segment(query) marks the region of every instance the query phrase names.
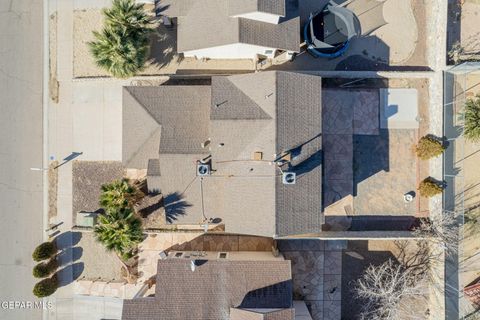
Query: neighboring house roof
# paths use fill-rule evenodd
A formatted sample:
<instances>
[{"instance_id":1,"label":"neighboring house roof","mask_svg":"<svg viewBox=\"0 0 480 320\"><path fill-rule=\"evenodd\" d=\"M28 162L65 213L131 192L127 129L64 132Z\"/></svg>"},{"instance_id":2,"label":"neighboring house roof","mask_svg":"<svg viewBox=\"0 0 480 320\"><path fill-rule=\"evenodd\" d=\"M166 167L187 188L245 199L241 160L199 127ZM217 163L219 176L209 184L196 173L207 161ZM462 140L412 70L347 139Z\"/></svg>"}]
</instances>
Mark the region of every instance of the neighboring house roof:
<instances>
[{"instance_id":1,"label":"neighboring house roof","mask_svg":"<svg viewBox=\"0 0 480 320\"><path fill-rule=\"evenodd\" d=\"M207 109L210 104L210 86L162 86L132 87L124 87L123 96L123 164L129 168L144 168L148 160L152 158L158 158L159 153L172 154L178 154L204 153L200 144L208 138L208 128L209 114Z\"/></svg>"},{"instance_id":2,"label":"neighboring house roof","mask_svg":"<svg viewBox=\"0 0 480 320\"><path fill-rule=\"evenodd\" d=\"M284 17L286 13L286 0L208 0L162 0L157 2L156 6L159 13L172 17L180 17L188 15L191 11L193 5L197 2L204 4L208 4L208 2L217 4L221 1L226 4L227 11L227 15L232 17L237 15L255 12L259 12L272 14Z\"/></svg>"},{"instance_id":3,"label":"neighboring house roof","mask_svg":"<svg viewBox=\"0 0 480 320\"><path fill-rule=\"evenodd\" d=\"M228 0L228 10L230 16L240 15L248 13L257 12L267 13L280 16L285 16L286 6L285 0L241 0L243 1L235 0Z\"/></svg>"},{"instance_id":4,"label":"neighboring house roof","mask_svg":"<svg viewBox=\"0 0 480 320\"><path fill-rule=\"evenodd\" d=\"M202 115L198 122L181 118L188 108L182 108L182 112L176 111L178 116L170 117L169 132L178 133L179 145L186 146L185 139L196 139L194 145L185 152L185 147L174 149L162 147L164 135L157 139L160 147L153 143L153 150L143 150L141 154L155 154L149 159L142 159L139 169L147 168L148 189L164 193L166 217L169 222L181 224L194 224L202 222L205 218L221 218L226 232L269 236L276 235L281 236L319 232L323 223L322 206L322 145L321 78L313 75L277 71L252 74L213 77L208 104L192 102L193 113ZM143 109L150 109L155 118L164 119L163 113L175 112L164 106L163 102L171 99L168 95L179 95L177 89L161 90L157 87L145 87L152 95L156 92L162 96L152 100L159 103ZM272 163L280 154L290 152L292 156L290 163L281 167L282 171L296 172L297 182L292 185L283 185L281 169ZM208 152L214 173L201 179L196 173L196 162L206 157ZM191 134L184 135L183 125L195 127ZM144 115L136 110L140 108L136 105L129 117ZM129 136L131 126L124 126L124 139ZM141 87L136 87L136 96L144 97ZM203 149L199 146L209 137L209 144ZM140 148L148 148L150 144L141 144L142 139L138 139ZM183 91L184 96L198 94L193 91ZM261 159L252 158L256 152L262 154ZM182 97L183 101L194 101L189 97ZM123 142L129 146L132 141ZM127 96L126 102L131 103ZM171 140L165 140L169 145Z\"/></svg>"},{"instance_id":5,"label":"neighboring house roof","mask_svg":"<svg viewBox=\"0 0 480 320\"><path fill-rule=\"evenodd\" d=\"M242 1L216 0L198 0L194 1L184 0L177 2L171 1L162 4L161 14L178 17L177 42L177 50L181 52L214 47L232 44L241 43L298 52L300 47L300 20L298 16L291 19L285 19L276 24L249 19L233 17L231 12L241 12L253 10L257 11L285 15L285 2L268 0Z\"/></svg>"},{"instance_id":6,"label":"neighboring house roof","mask_svg":"<svg viewBox=\"0 0 480 320\"><path fill-rule=\"evenodd\" d=\"M196 269L191 272L191 259L174 258L158 261L155 297L124 300L122 315L122 320L143 320L166 319L199 320L204 319L213 320L228 319L232 308L261 309L287 309L280 319L293 320L293 308L291 269L290 260L264 261L196 260ZM260 319L272 319L267 316Z\"/></svg>"}]
</instances>

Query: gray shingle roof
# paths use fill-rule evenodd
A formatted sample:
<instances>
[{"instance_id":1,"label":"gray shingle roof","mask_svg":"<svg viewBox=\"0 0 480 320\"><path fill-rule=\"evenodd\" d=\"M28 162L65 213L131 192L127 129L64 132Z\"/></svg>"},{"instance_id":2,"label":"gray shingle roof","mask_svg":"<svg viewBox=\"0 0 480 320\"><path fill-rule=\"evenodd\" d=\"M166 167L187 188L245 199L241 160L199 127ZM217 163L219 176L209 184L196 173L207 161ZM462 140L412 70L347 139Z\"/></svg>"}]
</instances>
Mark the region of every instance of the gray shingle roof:
<instances>
[{"instance_id":1,"label":"gray shingle roof","mask_svg":"<svg viewBox=\"0 0 480 320\"><path fill-rule=\"evenodd\" d=\"M237 120L272 119L261 107L229 80L229 77L212 77L212 103L210 115L211 120Z\"/></svg>"},{"instance_id":2,"label":"gray shingle roof","mask_svg":"<svg viewBox=\"0 0 480 320\"><path fill-rule=\"evenodd\" d=\"M229 318L230 308L292 308L293 304L290 260L274 261L267 261L197 260L197 266L193 273L190 268L191 259L167 259L158 261L155 297L125 300L123 306L122 319L127 320L152 320L156 319L187 320L221 320ZM293 318L284 318L290 320Z\"/></svg>"},{"instance_id":3,"label":"gray shingle roof","mask_svg":"<svg viewBox=\"0 0 480 320\"><path fill-rule=\"evenodd\" d=\"M280 16L285 16L285 8L286 10L285 0L241 0L243 1L235 0L229 0L229 15L233 16L238 15L255 12L259 12L268 13Z\"/></svg>"},{"instance_id":4,"label":"gray shingle roof","mask_svg":"<svg viewBox=\"0 0 480 320\"><path fill-rule=\"evenodd\" d=\"M299 52L300 44L300 21L299 17L284 20L277 24L270 23L244 18L237 18L229 16L229 3L225 0L199 0L190 4L191 8L185 16L179 16L177 38L178 36L177 49L180 52L208 48L238 43L242 43L286 50L295 51ZM259 1L258 5L265 10L278 10L282 5L276 6L272 1Z\"/></svg>"},{"instance_id":5,"label":"gray shingle roof","mask_svg":"<svg viewBox=\"0 0 480 320\"><path fill-rule=\"evenodd\" d=\"M149 189L159 191L172 200L172 207L177 208L181 202L181 210L175 214L175 223L186 224L199 223L202 219L202 209L207 217L222 219L226 232L270 236L276 234L280 236L318 232L323 224L322 205L322 145L321 78L313 75L277 71L241 75L212 77L211 90L202 89L199 94L212 93L207 105L198 102L199 93L194 90L179 91L174 88L163 90L153 87L150 98L145 92L134 96L141 96L144 113L151 114L153 119L168 120L166 126L161 126L161 137L149 138L148 121L136 104L130 116L137 114L143 121L131 122L141 127L139 137L144 137L150 144L141 144L142 139L135 138L141 143L136 148L151 148L138 153L149 156L152 152L147 175ZM284 152L291 152L292 158L289 167L283 166L282 170L297 173L297 182L293 185L283 185L280 169L270 163ZM211 154L213 174L201 180L196 174L196 162L204 157L207 151ZM170 95L182 95L180 109L171 109ZM133 127L124 125L124 139L132 139L129 133ZM203 150L199 145L209 137L211 143ZM252 155L257 152L262 152L262 159L256 161ZM192 114L196 114L202 121L193 121ZM142 159L144 169L149 159ZM172 147L163 147L164 141ZM169 117L165 118L162 112L167 112ZM160 145L159 152L155 144Z\"/></svg>"},{"instance_id":6,"label":"gray shingle roof","mask_svg":"<svg viewBox=\"0 0 480 320\"><path fill-rule=\"evenodd\" d=\"M296 17L282 22L278 24L274 24L243 18L239 18L239 42L248 44L299 52L300 45L300 18Z\"/></svg>"},{"instance_id":7,"label":"gray shingle roof","mask_svg":"<svg viewBox=\"0 0 480 320\"><path fill-rule=\"evenodd\" d=\"M295 185L283 185L282 177L278 177L276 183L276 229L279 236L314 232L318 232L323 224L322 205L322 113L321 90L321 78L314 76L297 73L283 72L277 72L277 154L293 149L295 155L292 159L292 166L283 170L296 173L297 179Z\"/></svg>"},{"instance_id":8,"label":"gray shingle roof","mask_svg":"<svg viewBox=\"0 0 480 320\"><path fill-rule=\"evenodd\" d=\"M171 154L180 154L205 153L200 144L208 138L208 132L210 97L210 86L153 86L124 87L123 100L123 154L122 158L124 165L128 168L146 168L148 160L152 158L158 158L158 153Z\"/></svg>"}]
</instances>

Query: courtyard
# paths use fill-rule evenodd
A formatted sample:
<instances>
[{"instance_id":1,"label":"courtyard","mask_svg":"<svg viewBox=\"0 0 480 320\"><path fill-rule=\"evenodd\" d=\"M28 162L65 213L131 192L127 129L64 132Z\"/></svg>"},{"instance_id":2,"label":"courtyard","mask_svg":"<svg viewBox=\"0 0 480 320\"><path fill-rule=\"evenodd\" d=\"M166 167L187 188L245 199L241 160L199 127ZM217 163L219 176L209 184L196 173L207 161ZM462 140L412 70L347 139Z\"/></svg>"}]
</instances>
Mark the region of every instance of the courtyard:
<instances>
[{"instance_id":1,"label":"courtyard","mask_svg":"<svg viewBox=\"0 0 480 320\"><path fill-rule=\"evenodd\" d=\"M338 240L334 241L312 240L278 240L277 244L284 257L292 261L292 274L294 293L294 299L305 300L313 320L325 320L358 319L363 303L355 295L355 284L369 265L379 265L391 258L394 261L401 260L403 255L409 250L416 248L393 241L381 240L357 241ZM433 308L433 303L431 306L418 303L410 306L421 313L425 313L428 308Z\"/></svg>"},{"instance_id":2,"label":"courtyard","mask_svg":"<svg viewBox=\"0 0 480 320\"><path fill-rule=\"evenodd\" d=\"M328 80L323 91L323 141L325 170L323 178L324 208L326 223L324 230L338 231L343 230L408 230L416 218L428 215L428 199L424 199L416 194L418 183L430 174L428 162L419 160L415 153L415 146L419 138L427 134L429 129L429 110L424 107L428 102L428 96L425 90L425 84L417 80L410 80L407 86L398 86L398 82L390 80L388 84L376 81L351 89L330 89ZM408 193L414 195L414 201L406 202L403 196ZM394 102L396 93L403 95L401 99ZM410 97L403 102L404 97Z\"/></svg>"},{"instance_id":3,"label":"courtyard","mask_svg":"<svg viewBox=\"0 0 480 320\"><path fill-rule=\"evenodd\" d=\"M356 0L354 1L335 1L340 4L346 2L346 8L350 9L358 19L360 24L360 33L351 39L347 52L343 55L334 59L320 58L315 58L306 51L306 46L302 47L301 51L293 61L272 67L273 69L288 70L387 70L391 69L406 70L424 70L428 68L426 41L427 26L425 17L426 11L431 9L422 1L416 0L412 1L394 0L377 1L373 0ZM292 7L298 6L298 10L300 14L302 32L310 13L318 12L327 4L328 0L317 1L313 0L291 0Z\"/></svg>"}]
</instances>

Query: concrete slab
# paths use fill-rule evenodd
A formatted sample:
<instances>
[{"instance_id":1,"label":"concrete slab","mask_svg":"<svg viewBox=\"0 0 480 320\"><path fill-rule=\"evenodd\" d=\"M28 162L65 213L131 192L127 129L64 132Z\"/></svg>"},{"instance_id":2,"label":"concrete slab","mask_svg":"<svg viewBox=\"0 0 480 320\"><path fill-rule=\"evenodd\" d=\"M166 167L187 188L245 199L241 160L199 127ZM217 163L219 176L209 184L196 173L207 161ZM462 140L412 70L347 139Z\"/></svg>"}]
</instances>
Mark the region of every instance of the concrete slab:
<instances>
[{"instance_id":1,"label":"concrete slab","mask_svg":"<svg viewBox=\"0 0 480 320\"><path fill-rule=\"evenodd\" d=\"M416 89L380 88L380 127L383 129L417 129L419 126L418 111L418 94Z\"/></svg>"},{"instance_id":2,"label":"concrete slab","mask_svg":"<svg viewBox=\"0 0 480 320\"><path fill-rule=\"evenodd\" d=\"M122 153L122 86L130 83L127 81L111 81L99 83L95 82L86 81L84 82L73 82L72 112L76 112L73 118L73 135L74 147L76 151L83 152L82 156L82 160L96 160L100 161L104 160L121 161Z\"/></svg>"}]
</instances>

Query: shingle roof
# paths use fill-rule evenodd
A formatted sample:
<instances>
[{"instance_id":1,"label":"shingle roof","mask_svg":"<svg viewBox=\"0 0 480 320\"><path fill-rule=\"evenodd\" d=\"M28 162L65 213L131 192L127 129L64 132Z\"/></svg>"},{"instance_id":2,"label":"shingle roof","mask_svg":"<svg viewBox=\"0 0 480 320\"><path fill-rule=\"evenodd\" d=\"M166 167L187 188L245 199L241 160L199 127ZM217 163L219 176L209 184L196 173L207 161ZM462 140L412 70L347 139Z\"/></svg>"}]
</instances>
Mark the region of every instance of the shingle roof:
<instances>
[{"instance_id":1,"label":"shingle roof","mask_svg":"<svg viewBox=\"0 0 480 320\"><path fill-rule=\"evenodd\" d=\"M123 306L122 319L127 320L147 320L163 319L200 320L204 319L213 320L229 319L230 308L292 308L293 304L290 260L274 261L263 261L197 260L195 271L190 270L191 259L163 259L158 262L155 297L125 300ZM290 320L293 318L284 318Z\"/></svg>"},{"instance_id":2,"label":"shingle roof","mask_svg":"<svg viewBox=\"0 0 480 320\"><path fill-rule=\"evenodd\" d=\"M231 82L229 77L212 77L212 104L210 114L210 120L252 120L256 119L261 120L272 119L260 106L234 84Z\"/></svg>"},{"instance_id":3,"label":"shingle roof","mask_svg":"<svg viewBox=\"0 0 480 320\"><path fill-rule=\"evenodd\" d=\"M245 18L239 18L239 42L242 43L286 50L298 52L300 47L300 18L296 17L282 22L278 24L273 24Z\"/></svg>"},{"instance_id":4,"label":"shingle roof","mask_svg":"<svg viewBox=\"0 0 480 320\"><path fill-rule=\"evenodd\" d=\"M243 1L235 0L229 0L229 15L232 16L238 15L255 12L259 12L268 13L280 16L285 16L285 8L286 10L285 0L241 0Z\"/></svg>"},{"instance_id":5,"label":"shingle roof","mask_svg":"<svg viewBox=\"0 0 480 320\"><path fill-rule=\"evenodd\" d=\"M191 7L187 14L178 18L177 49L180 52L195 50L238 43L242 43L286 50L295 51L299 52L300 44L300 21L299 17L283 20L276 24L269 23L251 19L231 17L229 14L229 2L225 0L200 0L190 3ZM276 10L282 6L277 6L269 1L259 1L259 6L265 10Z\"/></svg>"},{"instance_id":6,"label":"shingle roof","mask_svg":"<svg viewBox=\"0 0 480 320\"><path fill-rule=\"evenodd\" d=\"M276 146L278 154L290 150L294 150L290 168L283 168L283 170L296 173L297 180L294 185L284 185L281 177L277 177L276 186L276 229L279 236L314 232L318 232L323 224L322 205L322 113L321 90L321 77L288 72L277 72L277 133Z\"/></svg>"},{"instance_id":7,"label":"shingle roof","mask_svg":"<svg viewBox=\"0 0 480 320\"><path fill-rule=\"evenodd\" d=\"M205 216L212 218L221 218L227 232L268 236L276 235L280 236L318 232L323 224L322 208L322 145L321 78L313 75L277 71L229 76L212 77L211 96L207 106L192 99L198 92L187 90L181 93L172 89L165 91L153 88L150 99L146 99L144 94L140 95L146 110L154 109L154 119L165 119L161 113L171 113L166 126L161 126L162 135L150 145L140 145L139 149L152 148L138 153L147 155L157 152L149 163L147 177L149 190L161 191L170 202L166 201L165 206L175 208L171 213L175 223L184 224L200 223ZM187 107L174 110L158 106L170 100L164 92L183 94L182 103L192 103L192 114L201 114L201 121L185 120L182 115L191 116ZM296 172L297 182L292 185L283 185L281 172L272 162L283 152L289 152L293 155L289 167L283 166L282 171ZM201 179L196 174L196 162L205 157L207 151L211 155L213 174ZM163 129L178 135L180 148L173 150L163 146L165 135ZM131 139L129 126L124 126L124 139ZM207 136L210 140L206 149L198 148ZM261 159L253 160L253 153L262 153ZM146 168L148 159L144 160L142 168ZM171 135L172 139L166 142L174 141L176 135ZM199 136L205 137L190 143ZM137 114L144 117L140 109ZM141 126L142 122L131 122ZM143 133L140 137L151 137ZM141 134L146 128L139 128ZM191 127L184 131L183 126ZM184 133L192 130L190 135Z\"/></svg>"},{"instance_id":8,"label":"shingle roof","mask_svg":"<svg viewBox=\"0 0 480 320\"><path fill-rule=\"evenodd\" d=\"M210 86L139 86L137 87L124 87L123 98L123 152L122 159L125 166L129 168L145 168L149 159L158 157L159 153L183 154L200 153L205 153L200 144L208 138L208 132L210 97Z\"/></svg>"}]
</instances>

